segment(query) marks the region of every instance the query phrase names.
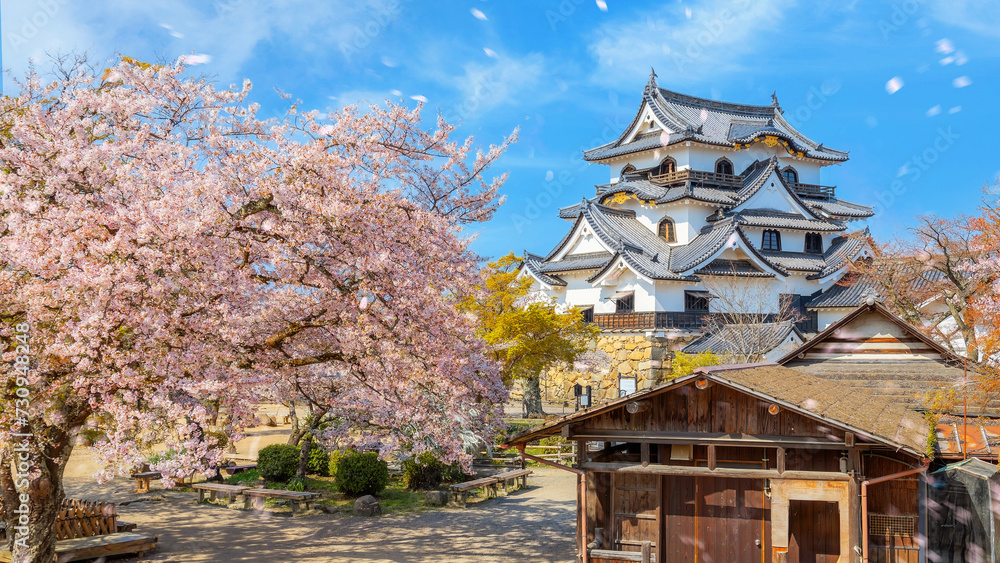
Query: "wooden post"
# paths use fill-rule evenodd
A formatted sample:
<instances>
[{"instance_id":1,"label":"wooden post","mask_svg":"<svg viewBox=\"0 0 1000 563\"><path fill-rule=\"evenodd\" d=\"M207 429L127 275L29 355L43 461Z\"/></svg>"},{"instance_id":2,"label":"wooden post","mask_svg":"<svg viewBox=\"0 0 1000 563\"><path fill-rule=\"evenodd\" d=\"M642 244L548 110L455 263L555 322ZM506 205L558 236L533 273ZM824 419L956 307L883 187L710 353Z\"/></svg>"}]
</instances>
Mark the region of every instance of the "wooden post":
<instances>
[{"instance_id":1,"label":"wooden post","mask_svg":"<svg viewBox=\"0 0 1000 563\"><path fill-rule=\"evenodd\" d=\"M777 447L777 473L782 474L785 470L785 465L786 459L785 452L785 448L781 447Z\"/></svg>"},{"instance_id":2,"label":"wooden post","mask_svg":"<svg viewBox=\"0 0 1000 563\"><path fill-rule=\"evenodd\" d=\"M641 465L646 468L650 462L650 446L648 442L641 442Z\"/></svg>"},{"instance_id":3,"label":"wooden post","mask_svg":"<svg viewBox=\"0 0 1000 563\"><path fill-rule=\"evenodd\" d=\"M641 547L641 553L642 563L650 563L651 549L651 541L643 541Z\"/></svg>"},{"instance_id":4,"label":"wooden post","mask_svg":"<svg viewBox=\"0 0 1000 563\"><path fill-rule=\"evenodd\" d=\"M710 471L715 471L717 463L716 453L716 449L714 444L707 445L708 453L708 467Z\"/></svg>"}]
</instances>

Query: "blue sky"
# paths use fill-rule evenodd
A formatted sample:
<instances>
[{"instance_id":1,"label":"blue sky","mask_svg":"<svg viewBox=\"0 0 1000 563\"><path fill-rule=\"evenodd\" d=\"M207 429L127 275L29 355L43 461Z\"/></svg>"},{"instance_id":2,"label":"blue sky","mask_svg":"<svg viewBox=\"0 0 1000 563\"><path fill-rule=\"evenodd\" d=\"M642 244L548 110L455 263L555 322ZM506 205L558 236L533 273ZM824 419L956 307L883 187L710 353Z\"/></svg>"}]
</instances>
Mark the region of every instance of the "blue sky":
<instances>
[{"instance_id":1,"label":"blue sky","mask_svg":"<svg viewBox=\"0 0 1000 563\"><path fill-rule=\"evenodd\" d=\"M632 119L651 66L657 70L659 86L698 96L765 105L775 90L787 118L808 136L831 147L851 151L851 161L825 169L824 183L837 186L840 197L878 207L879 214L868 223L876 237L887 238L901 232L917 215L975 213L984 186L1000 175L1000 159L996 158L1000 75L1000 3L986 0L928 0L813 2L788 0L622 1L569 0L542 2L368 0L352 2L233 0L3 0L0 4L3 68L22 75L31 57L44 62L47 53L85 51L101 61L119 53L146 60L193 56L193 71L213 75L223 85L250 79L264 115L281 113L286 105L276 88L304 101L304 107L322 109L365 100L378 103L387 98L413 104L425 98L429 119L436 110L461 123L459 132L492 144L520 126L520 141L506 154L496 171L510 170L504 207L491 222L480 228L473 248L487 257L513 250L548 251L569 226L555 216L558 207L573 204L608 178L607 167L583 163L580 151L613 139Z\"/></svg>"}]
</instances>

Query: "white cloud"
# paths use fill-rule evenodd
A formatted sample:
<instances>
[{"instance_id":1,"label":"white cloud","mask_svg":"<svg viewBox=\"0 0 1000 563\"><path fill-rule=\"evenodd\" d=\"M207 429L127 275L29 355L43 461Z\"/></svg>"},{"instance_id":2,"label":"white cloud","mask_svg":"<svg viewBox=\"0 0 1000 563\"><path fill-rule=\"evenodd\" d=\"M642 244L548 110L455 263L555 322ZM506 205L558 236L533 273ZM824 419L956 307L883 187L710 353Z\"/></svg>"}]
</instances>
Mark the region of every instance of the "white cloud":
<instances>
[{"instance_id":1,"label":"white cloud","mask_svg":"<svg viewBox=\"0 0 1000 563\"><path fill-rule=\"evenodd\" d=\"M886 82L885 87L886 92L891 95L895 93L899 90L904 86L904 82L902 78L897 76Z\"/></svg>"},{"instance_id":2,"label":"white cloud","mask_svg":"<svg viewBox=\"0 0 1000 563\"><path fill-rule=\"evenodd\" d=\"M44 66L48 53L86 52L99 64L120 54L152 60L162 57L168 59L191 53L212 53L213 69L222 83L237 82L246 74L244 67L260 44L278 37L302 50L325 50L340 55L350 64L365 55L377 53L379 38L402 12L399 0L365 0L349 3L330 3L305 0L220 0L205 3L199 0L110 0L88 3L53 1L49 10L43 9L40 1L0 2L0 29L3 39L3 62L17 77L23 74L32 58ZM148 32L159 27L168 30L177 39L177 29L183 29L184 42L170 40L161 34Z\"/></svg>"},{"instance_id":3,"label":"white cloud","mask_svg":"<svg viewBox=\"0 0 1000 563\"><path fill-rule=\"evenodd\" d=\"M192 66L210 63L212 59L211 55L203 54L193 54L189 55L183 55L179 57L179 61L185 65Z\"/></svg>"},{"instance_id":4,"label":"white cloud","mask_svg":"<svg viewBox=\"0 0 1000 563\"><path fill-rule=\"evenodd\" d=\"M638 18L633 12L600 25L596 32L597 38L589 47L598 64L592 78L593 82L618 86L624 77L646 76L652 63L664 82L674 85L710 79L740 68L744 60L753 57L757 49L772 49L773 41L760 41L761 36L773 33L776 26L784 17L784 11L793 6L794 0L709 0L687 19L685 10L671 2Z\"/></svg>"},{"instance_id":5,"label":"white cloud","mask_svg":"<svg viewBox=\"0 0 1000 563\"><path fill-rule=\"evenodd\" d=\"M967 30L986 37L1000 37L1000 4L994 0L927 0L927 4L935 19L952 26Z\"/></svg>"}]
</instances>

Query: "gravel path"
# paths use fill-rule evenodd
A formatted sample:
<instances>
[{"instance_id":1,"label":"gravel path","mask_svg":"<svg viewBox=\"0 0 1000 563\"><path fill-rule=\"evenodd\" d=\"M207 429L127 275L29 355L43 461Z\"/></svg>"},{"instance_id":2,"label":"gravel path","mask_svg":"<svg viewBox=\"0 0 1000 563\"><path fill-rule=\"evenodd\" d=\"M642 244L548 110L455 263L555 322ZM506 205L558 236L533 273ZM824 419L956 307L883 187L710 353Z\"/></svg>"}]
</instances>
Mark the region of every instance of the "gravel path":
<instances>
[{"instance_id":1,"label":"gravel path","mask_svg":"<svg viewBox=\"0 0 1000 563\"><path fill-rule=\"evenodd\" d=\"M365 519L341 514L330 515L311 510L293 518L286 514L257 513L215 505L197 505L195 494L154 489L149 495L133 495L134 483L121 478L99 486L91 478L79 474L66 478L67 497L129 503L119 507L120 519L138 524L137 532L159 535L158 550L137 561L189 563L206 562L440 562L569 562L574 560L576 481L574 474L551 468L535 468L527 489L470 505L465 509L453 508Z\"/></svg>"}]
</instances>

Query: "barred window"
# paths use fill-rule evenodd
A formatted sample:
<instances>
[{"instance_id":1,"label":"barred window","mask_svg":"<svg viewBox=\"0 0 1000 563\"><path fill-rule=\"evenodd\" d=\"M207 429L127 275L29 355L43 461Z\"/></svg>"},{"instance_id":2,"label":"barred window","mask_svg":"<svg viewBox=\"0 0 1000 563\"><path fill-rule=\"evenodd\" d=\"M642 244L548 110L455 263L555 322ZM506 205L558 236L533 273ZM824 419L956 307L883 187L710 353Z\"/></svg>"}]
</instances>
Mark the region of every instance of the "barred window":
<instances>
[{"instance_id":1,"label":"barred window","mask_svg":"<svg viewBox=\"0 0 1000 563\"><path fill-rule=\"evenodd\" d=\"M674 221L670 217L666 217L660 221L658 225L658 236L662 238L667 242L671 243L676 242L676 233Z\"/></svg>"},{"instance_id":2,"label":"barred window","mask_svg":"<svg viewBox=\"0 0 1000 563\"><path fill-rule=\"evenodd\" d=\"M805 236L805 252L821 254L823 253L823 245L822 236L817 233L807 233Z\"/></svg>"}]
</instances>

